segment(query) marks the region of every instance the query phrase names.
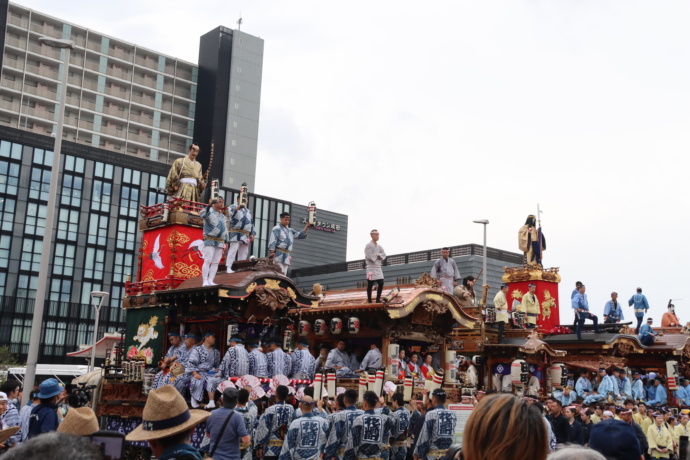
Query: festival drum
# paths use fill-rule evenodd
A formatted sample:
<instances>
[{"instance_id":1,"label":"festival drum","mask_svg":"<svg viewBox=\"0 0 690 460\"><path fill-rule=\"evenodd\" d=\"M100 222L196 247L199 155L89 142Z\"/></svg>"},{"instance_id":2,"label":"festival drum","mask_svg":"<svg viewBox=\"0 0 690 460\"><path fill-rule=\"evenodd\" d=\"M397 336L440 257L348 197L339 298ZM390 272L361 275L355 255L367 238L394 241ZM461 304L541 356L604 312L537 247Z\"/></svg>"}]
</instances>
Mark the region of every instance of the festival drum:
<instances>
[{"instance_id":1,"label":"festival drum","mask_svg":"<svg viewBox=\"0 0 690 460\"><path fill-rule=\"evenodd\" d=\"M351 334L358 334L358 333L360 329L360 321L358 317L350 317L348 320L348 332Z\"/></svg>"},{"instance_id":2,"label":"festival drum","mask_svg":"<svg viewBox=\"0 0 690 460\"><path fill-rule=\"evenodd\" d=\"M303 337L308 335L311 331L311 324L307 321L303 320L299 322L298 327L298 331L299 335Z\"/></svg>"},{"instance_id":3,"label":"festival drum","mask_svg":"<svg viewBox=\"0 0 690 460\"><path fill-rule=\"evenodd\" d=\"M486 323L495 323L496 321L496 307L492 305L490 305L486 307Z\"/></svg>"},{"instance_id":4,"label":"festival drum","mask_svg":"<svg viewBox=\"0 0 690 460\"><path fill-rule=\"evenodd\" d=\"M526 314L525 312L516 311L513 313L514 317L514 323L515 327L520 328L525 328Z\"/></svg>"},{"instance_id":5,"label":"festival drum","mask_svg":"<svg viewBox=\"0 0 690 460\"><path fill-rule=\"evenodd\" d=\"M327 330L327 328L326 321L322 319L317 319L314 324L314 333L318 336L323 336Z\"/></svg>"},{"instance_id":6,"label":"festival drum","mask_svg":"<svg viewBox=\"0 0 690 460\"><path fill-rule=\"evenodd\" d=\"M330 328L331 334L336 335L340 334L342 331L343 324L342 319L335 317L337 318L332 318L330 324Z\"/></svg>"}]
</instances>

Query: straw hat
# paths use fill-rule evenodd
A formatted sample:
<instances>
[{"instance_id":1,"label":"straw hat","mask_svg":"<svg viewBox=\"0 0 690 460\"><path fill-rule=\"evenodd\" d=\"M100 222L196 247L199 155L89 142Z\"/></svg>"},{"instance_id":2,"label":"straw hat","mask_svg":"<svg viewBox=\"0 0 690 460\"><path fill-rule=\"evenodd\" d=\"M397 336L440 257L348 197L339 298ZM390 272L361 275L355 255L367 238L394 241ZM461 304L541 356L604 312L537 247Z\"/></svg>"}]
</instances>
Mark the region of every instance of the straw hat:
<instances>
[{"instance_id":1,"label":"straw hat","mask_svg":"<svg viewBox=\"0 0 690 460\"><path fill-rule=\"evenodd\" d=\"M171 385L165 385L160 388L149 393L147 401L143 411L143 423L129 433L126 437L126 441L143 441L168 437L189 430L209 417L211 413L201 410L188 410L186 402L177 390Z\"/></svg>"},{"instance_id":2,"label":"straw hat","mask_svg":"<svg viewBox=\"0 0 690 460\"><path fill-rule=\"evenodd\" d=\"M65 417L58 427L56 431L81 436L87 436L99 431L99 424L96 416L93 410L88 407L82 407L78 408L70 408Z\"/></svg>"},{"instance_id":3,"label":"straw hat","mask_svg":"<svg viewBox=\"0 0 690 460\"><path fill-rule=\"evenodd\" d=\"M0 430L0 443L2 443L18 432L20 428L19 426L14 426L16 427L12 427L2 430Z\"/></svg>"}]
</instances>

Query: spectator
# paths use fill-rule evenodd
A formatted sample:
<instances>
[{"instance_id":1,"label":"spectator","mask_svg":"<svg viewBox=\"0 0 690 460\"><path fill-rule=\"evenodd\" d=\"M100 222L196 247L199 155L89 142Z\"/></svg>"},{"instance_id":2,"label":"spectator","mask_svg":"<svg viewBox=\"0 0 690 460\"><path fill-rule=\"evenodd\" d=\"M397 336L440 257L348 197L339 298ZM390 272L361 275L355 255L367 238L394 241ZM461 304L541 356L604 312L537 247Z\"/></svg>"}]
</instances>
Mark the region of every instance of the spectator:
<instances>
[{"instance_id":1,"label":"spectator","mask_svg":"<svg viewBox=\"0 0 690 460\"><path fill-rule=\"evenodd\" d=\"M22 385L18 380L10 379L0 386L0 392L5 393L9 401L8 402L7 409L2 417L5 426L10 427L21 426L19 414L19 406L21 402L22 392ZM14 446L22 442L22 434L21 430L11 437L5 444Z\"/></svg>"},{"instance_id":2,"label":"spectator","mask_svg":"<svg viewBox=\"0 0 690 460\"><path fill-rule=\"evenodd\" d=\"M563 444L567 442L568 422L562 413L562 403L558 400L554 399L549 406L549 414L547 415L547 419L550 423L554 434L555 435L557 444Z\"/></svg>"},{"instance_id":3,"label":"spectator","mask_svg":"<svg viewBox=\"0 0 690 460\"><path fill-rule=\"evenodd\" d=\"M620 460L643 459L643 452L634 429L628 424L622 421L616 420L604 420L593 427L590 434L590 447L604 455L607 459L616 460Z\"/></svg>"},{"instance_id":4,"label":"spectator","mask_svg":"<svg viewBox=\"0 0 690 460\"><path fill-rule=\"evenodd\" d=\"M475 408L467 421L463 436L463 452L464 458L474 460L493 460L497 459L508 460L545 460L548 453L548 440L546 427L537 407L533 404L529 404L523 399L507 394L490 395L483 399Z\"/></svg>"},{"instance_id":5,"label":"spectator","mask_svg":"<svg viewBox=\"0 0 690 460\"><path fill-rule=\"evenodd\" d=\"M572 445L561 449L549 455L547 460L608 460L603 455L595 450L576 445Z\"/></svg>"},{"instance_id":6,"label":"spectator","mask_svg":"<svg viewBox=\"0 0 690 460\"><path fill-rule=\"evenodd\" d=\"M22 435L21 442L25 442L28 438L30 417L31 411L35 405L39 405L40 401L38 397L39 392L35 390L32 394L32 399L25 406L21 408L20 415L20 419L21 433Z\"/></svg>"},{"instance_id":7,"label":"spectator","mask_svg":"<svg viewBox=\"0 0 690 460\"><path fill-rule=\"evenodd\" d=\"M34 460L57 459L82 460L104 460L104 457L99 447L93 443L89 438L77 436L65 433L55 432L51 432L31 439L2 456L2 460Z\"/></svg>"},{"instance_id":8,"label":"spectator","mask_svg":"<svg viewBox=\"0 0 690 460\"><path fill-rule=\"evenodd\" d=\"M57 430L59 421L57 412L58 408L57 404L64 387L54 377L46 380L39 385L39 392L38 396L40 403L32 408L30 417L28 438L32 438L41 434Z\"/></svg>"},{"instance_id":9,"label":"spectator","mask_svg":"<svg viewBox=\"0 0 690 460\"><path fill-rule=\"evenodd\" d=\"M583 431L583 440L584 446L588 446L592 427L595 425L591 420L592 415L595 413L590 409L585 409L580 413L580 417L582 425Z\"/></svg>"},{"instance_id":10,"label":"spectator","mask_svg":"<svg viewBox=\"0 0 690 460\"><path fill-rule=\"evenodd\" d=\"M127 441L147 441L154 455L160 460L197 460L201 458L199 451L189 444L191 433L198 424L206 420L211 414L202 410L189 410L184 399L172 385L166 385L149 393L143 412L143 423L137 427L125 437Z\"/></svg>"},{"instance_id":11,"label":"spectator","mask_svg":"<svg viewBox=\"0 0 690 460\"><path fill-rule=\"evenodd\" d=\"M93 409L86 407L81 407L79 408L70 408L67 413L64 419L60 424L57 431L80 436L88 436L98 431L99 431L99 423Z\"/></svg>"},{"instance_id":12,"label":"spectator","mask_svg":"<svg viewBox=\"0 0 690 460\"><path fill-rule=\"evenodd\" d=\"M235 388L226 388L223 393L223 407L213 410L207 422L206 431L210 438L210 447L211 445L210 457L223 460L240 460L240 442L247 445L250 441L250 437L248 432L242 415L234 411L238 399L239 391Z\"/></svg>"},{"instance_id":13,"label":"spectator","mask_svg":"<svg viewBox=\"0 0 690 460\"><path fill-rule=\"evenodd\" d=\"M575 420L575 406L569 406L563 409L563 413L568 423L568 429L566 437L566 442L571 444L575 444L584 445L584 435L581 423Z\"/></svg>"}]
</instances>

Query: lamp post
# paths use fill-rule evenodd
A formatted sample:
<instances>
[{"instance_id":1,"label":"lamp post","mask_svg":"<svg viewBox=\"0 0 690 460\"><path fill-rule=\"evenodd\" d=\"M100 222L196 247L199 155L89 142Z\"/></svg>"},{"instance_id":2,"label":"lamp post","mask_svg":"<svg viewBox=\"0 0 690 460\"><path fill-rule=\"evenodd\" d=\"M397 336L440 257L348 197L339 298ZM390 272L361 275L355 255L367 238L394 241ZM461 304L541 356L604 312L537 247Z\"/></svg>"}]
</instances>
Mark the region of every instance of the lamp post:
<instances>
[{"instance_id":1,"label":"lamp post","mask_svg":"<svg viewBox=\"0 0 690 460\"><path fill-rule=\"evenodd\" d=\"M90 362L89 373L95 369L95 362L96 348L98 328L99 322L100 310L109 295L109 293L101 291L91 291L91 297L95 299L101 299L98 303L94 301L95 317L95 321L92 342L92 346Z\"/></svg>"},{"instance_id":2,"label":"lamp post","mask_svg":"<svg viewBox=\"0 0 690 460\"><path fill-rule=\"evenodd\" d=\"M473 223L481 224L484 226L483 239L483 260L482 275L483 273L482 281L482 285L486 285L487 273L487 250L486 237L487 225L489 224L489 220L485 219L475 220L474 219Z\"/></svg>"},{"instance_id":3,"label":"lamp post","mask_svg":"<svg viewBox=\"0 0 690 460\"><path fill-rule=\"evenodd\" d=\"M70 50L74 48L74 42L70 40L39 37L39 41L48 46L65 50L63 61L63 71L61 82L60 98L58 102L58 112L53 157L52 172L49 190L45 227L42 245L42 250L34 308L33 319L30 337L24 386L29 392L33 391L38 354L42 332L43 315L47 291L53 239L53 231L58 189L63 126L67 88ZM26 404L30 398L23 398L22 406Z\"/></svg>"}]
</instances>

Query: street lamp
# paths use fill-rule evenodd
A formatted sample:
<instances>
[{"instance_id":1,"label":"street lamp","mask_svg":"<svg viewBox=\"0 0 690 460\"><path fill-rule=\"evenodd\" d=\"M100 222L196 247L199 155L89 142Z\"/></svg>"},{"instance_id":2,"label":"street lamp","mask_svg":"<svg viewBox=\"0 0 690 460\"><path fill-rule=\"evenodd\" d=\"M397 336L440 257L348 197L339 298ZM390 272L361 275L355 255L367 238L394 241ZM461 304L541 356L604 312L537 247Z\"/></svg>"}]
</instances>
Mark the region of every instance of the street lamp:
<instances>
[{"instance_id":1,"label":"street lamp","mask_svg":"<svg viewBox=\"0 0 690 460\"><path fill-rule=\"evenodd\" d=\"M42 247L42 251L34 307L33 319L27 360L27 364L24 384L28 391L33 391L38 354L42 332L43 315L48 285L48 279L53 238L53 231L58 189L62 137L68 78L70 50L74 48L74 42L70 40L39 37L39 41L48 46L65 50L63 61L63 71L61 81L60 99L58 101L58 113L53 156L52 173L49 190L46 218ZM26 405L30 398L23 398L22 405Z\"/></svg>"},{"instance_id":2,"label":"street lamp","mask_svg":"<svg viewBox=\"0 0 690 460\"><path fill-rule=\"evenodd\" d=\"M483 251L483 267L482 271L483 275L482 281L482 285L486 285L487 273L487 255L486 232L487 226L489 223L489 219L482 219L480 220L474 220L473 223L481 224L484 226Z\"/></svg>"},{"instance_id":3,"label":"street lamp","mask_svg":"<svg viewBox=\"0 0 690 460\"><path fill-rule=\"evenodd\" d=\"M92 342L92 346L90 362L89 373L95 369L95 360L96 350L97 336L99 320L100 310L109 295L109 293L101 291L91 291L91 297L94 298L95 321ZM95 300L100 298L100 302L98 304Z\"/></svg>"}]
</instances>

